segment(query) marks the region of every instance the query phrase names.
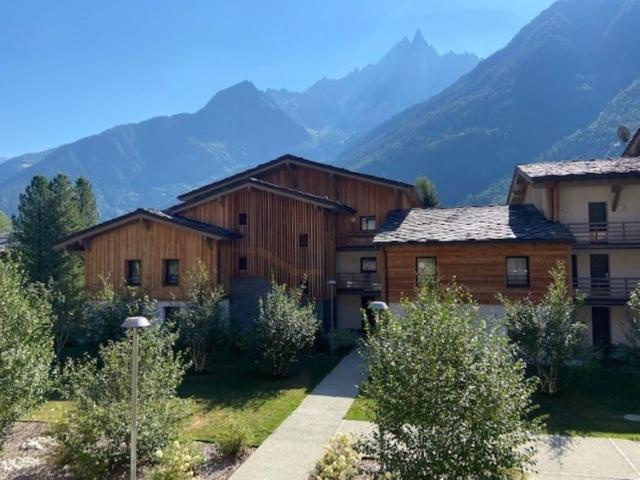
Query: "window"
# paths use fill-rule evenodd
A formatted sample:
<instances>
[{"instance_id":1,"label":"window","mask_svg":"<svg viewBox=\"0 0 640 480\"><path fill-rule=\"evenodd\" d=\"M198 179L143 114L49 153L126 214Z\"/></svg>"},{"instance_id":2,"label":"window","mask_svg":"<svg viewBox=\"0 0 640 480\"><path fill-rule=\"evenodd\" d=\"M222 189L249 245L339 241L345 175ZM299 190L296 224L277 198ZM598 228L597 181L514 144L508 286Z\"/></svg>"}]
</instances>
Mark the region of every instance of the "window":
<instances>
[{"instance_id":1,"label":"window","mask_svg":"<svg viewBox=\"0 0 640 480\"><path fill-rule=\"evenodd\" d=\"M299 237L299 247L307 247L308 245L308 234L300 234Z\"/></svg>"},{"instance_id":2,"label":"window","mask_svg":"<svg viewBox=\"0 0 640 480\"><path fill-rule=\"evenodd\" d=\"M179 284L179 260L173 259L164 260L164 284L174 286Z\"/></svg>"},{"instance_id":3,"label":"window","mask_svg":"<svg viewBox=\"0 0 640 480\"><path fill-rule=\"evenodd\" d=\"M376 229L376 217L374 216L365 216L361 217L361 230L364 231L375 231Z\"/></svg>"},{"instance_id":4,"label":"window","mask_svg":"<svg viewBox=\"0 0 640 480\"><path fill-rule=\"evenodd\" d=\"M126 281L127 285L132 286L137 286L141 285L141 260L126 260Z\"/></svg>"},{"instance_id":5,"label":"window","mask_svg":"<svg viewBox=\"0 0 640 480\"><path fill-rule=\"evenodd\" d=\"M239 270L247 270L247 258L245 257L240 257L239 260L238 266Z\"/></svg>"},{"instance_id":6,"label":"window","mask_svg":"<svg viewBox=\"0 0 640 480\"><path fill-rule=\"evenodd\" d=\"M577 257L574 253L571 257L572 277L572 283L574 288L578 288L578 266Z\"/></svg>"},{"instance_id":7,"label":"window","mask_svg":"<svg viewBox=\"0 0 640 480\"><path fill-rule=\"evenodd\" d=\"M530 285L529 278L529 257L507 257L506 260L507 287L527 287Z\"/></svg>"},{"instance_id":8,"label":"window","mask_svg":"<svg viewBox=\"0 0 640 480\"><path fill-rule=\"evenodd\" d=\"M416 260L416 284L423 282L432 280L437 277L437 257L417 257Z\"/></svg>"},{"instance_id":9,"label":"window","mask_svg":"<svg viewBox=\"0 0 640 480\"><path fill-rule=\"evenodd\" d=\"M239 213L238 216L238 225L247 225L248 221L248 217L247 213Z\"/></svg>"},{"instance_id":10,"label":"window","mask_svg":"<svg viewBox=\"0 0 640 480\"><path fill-rule=\"evenodd\" d=\"M361 273L376 273L377 271L377 259L374 257L366 257L360 259L360 263Z\"/></svg>"}]
</instances>

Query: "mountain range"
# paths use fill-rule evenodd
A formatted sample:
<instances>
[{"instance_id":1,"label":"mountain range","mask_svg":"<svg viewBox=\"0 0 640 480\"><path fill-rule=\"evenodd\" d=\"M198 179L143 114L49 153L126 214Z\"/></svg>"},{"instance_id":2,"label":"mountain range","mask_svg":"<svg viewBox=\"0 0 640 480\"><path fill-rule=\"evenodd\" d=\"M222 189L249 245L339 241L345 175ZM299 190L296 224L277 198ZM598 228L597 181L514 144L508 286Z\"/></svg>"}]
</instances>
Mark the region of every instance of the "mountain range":
<instances>
[{"instance_id":1,"label":"mountain range","mask_svg":"<svg viewBox=\"0 0 640 480\"><path fill-rule=\"evenodd\" d=\"M635 122L639 105L636 82L640 75L637 47L640 36L640 0L562 0L553 4L519 32L506 47L480 62L475 68L441 93L387 120L347 147L339 156L338 164L375 174L400 176L401 180L412 181L418 175L427 175L434 181L444 204L461 203L471 194L496 188L495 181L511 173L515 164L544 159L555 159L577 156L599 156L615 150L610 144L616 140L614 122ZM600 140L591 139L597 130ZM625 99L632 99L633 105L626 104Z\"/></svg>"},{"instance_id":2,"label":"mountain range","mask_svg":"<svg viewBox=\"0 0 640 480\"><path fill-rule=\"evenodd\" d=\"M260 91L248 80L219 92L201 109L195 112L153 118L139 123L120 125L98 134L49 150L10 158L0 165L0 208L11 213L15 212L18 197L35 174L50 176L62 172L72 177L85 176L91 180L102 219L110 218L141 206L161 208L172 203L177 194L288 152L308 156L319 161L330 161L343 146L368 129L406 108L437 93L476 65L480 59L471 54L438 54L417 31L412 41L404 38L376 63L357 70L340 79L322 79L303 92L280 90Z\"/></svg>"}]
</instances>

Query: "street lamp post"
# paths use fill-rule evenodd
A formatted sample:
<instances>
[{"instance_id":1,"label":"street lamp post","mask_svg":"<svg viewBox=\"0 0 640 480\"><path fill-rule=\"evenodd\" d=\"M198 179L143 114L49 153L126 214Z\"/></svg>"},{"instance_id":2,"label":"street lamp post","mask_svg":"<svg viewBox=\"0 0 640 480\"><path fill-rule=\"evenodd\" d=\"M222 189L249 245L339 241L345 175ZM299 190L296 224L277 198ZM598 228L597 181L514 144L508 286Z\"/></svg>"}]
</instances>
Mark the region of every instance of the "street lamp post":
<instances>
[{"instance_id":1,"label":"street lamp post","mask_svg":"<svg viewBox=\"0 0 640 480\"><path fill-rule=\"evenodd\" d=\"M331 334L330 341L330 350L332 356L334 353L334 347L335 343L334 334L334 298L335 294L336 280L332 279L327 282L329 286L330 292L330 336Z\"/></svg>"},{"instance_id":2,"label":"street lamp post","mask_svg":"<svg viewBox=\"0 0 640 480\"><path fill-rule=\"evenodd\" d=\"M131 427L130 450L130 480L136 480L137 476L137 418L138 396L138 358L139 354L138 339L138 329L149 327L150 323L147 318L140 316L134 316L126 319L121 326L126 329L132 329L132 374L131 397Z\"/></svg>"}]
</instances>

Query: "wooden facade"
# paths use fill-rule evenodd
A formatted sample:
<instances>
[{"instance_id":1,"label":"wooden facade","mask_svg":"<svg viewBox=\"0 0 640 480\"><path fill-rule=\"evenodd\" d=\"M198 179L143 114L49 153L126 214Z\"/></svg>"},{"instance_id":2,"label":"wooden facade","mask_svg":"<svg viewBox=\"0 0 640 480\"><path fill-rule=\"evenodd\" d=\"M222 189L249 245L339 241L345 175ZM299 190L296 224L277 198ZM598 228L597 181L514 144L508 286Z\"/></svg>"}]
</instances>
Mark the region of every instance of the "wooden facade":
<instances>
[{"instance_id":1,"label":"wooden facade","mask_svg":"<svg viewBox=\"0 0 640 480\"><path fill-rule=\"evenodd\" d=\"M269 279L273 274L278 282L299 286L306 275L310 294L315 299L326 299L326 281L335 274L335 230L336 218L340 214L301 200L248 187L208 201L181 212L182 216L202 222L215 224L242 234L242 238L221 245L220 250L221 281L228 292L232 278L259 277ZM246 225L239 225L239 214L246 214ZM300 235L307 235L307 246L300 246ZM240 258L246 259L246 269L240 269Z\"/></svg>"},{"instance_id":2,"label":"wooden facade","mask_svg":"<svg viewBox=\"0 0 640 480\"><path fill-rule=\"evenodd\" d=\"M478 242L470 243L427 245L404 244L386 245L380 253L379 263L385 267L383 294L387 302L396 303L403 298L410 298L414 296L417 282L416 271L416 259L420 257L436 257L438 280L445 282L455 279L458 284L465 286L480 304L499 304L495 294L499 292L511 299L521 299L530 294L533 299L539 299L545 292L551 280L549 272L559 260L564 263L566 271L570 272L570 259L571 245L567 243L521 243ZM529 269L530 287L518 288L507 287L506 274L506 258L511 256L523 256L529 258Z\"/></svg>"},{"instance_id":3,"label":"wooden facade","mask_svg":"<svg viewBox=\"0 0 640 480\"><path fill-rule=\"evenodd\" d=\"M406 189L394 186L342 175L319 169L293 164L283 164L257 177L266 181L331 199L345 204L357 210L357 214L338 216L336 226L337 247L347 247L370 246L373 238L373 233L361 232L361 217L374 216L379 229L389 211L418 206L417 200L414 194Z\"/></svg>"},{"instance_id":4,"label":"wooden facade","mask_svg":"<svg viewBox=\"0 0 640 480\"><path fill-rule=\"evenodd\" d=\"M101 285L101 277L109 277L115 287L121 287L125 282L127 260L141 260L141 289L155 299L168 301L186 298L186 274L200 260L206 265L213 280L218 282L218 241L206 238L202 235L166 224L147 220L134 220L128 223L91 238L84 250L86 287L91 289ZM175 286L164 285L164 260L179 260L179 284Z\"/></svg>"}]
</instances>

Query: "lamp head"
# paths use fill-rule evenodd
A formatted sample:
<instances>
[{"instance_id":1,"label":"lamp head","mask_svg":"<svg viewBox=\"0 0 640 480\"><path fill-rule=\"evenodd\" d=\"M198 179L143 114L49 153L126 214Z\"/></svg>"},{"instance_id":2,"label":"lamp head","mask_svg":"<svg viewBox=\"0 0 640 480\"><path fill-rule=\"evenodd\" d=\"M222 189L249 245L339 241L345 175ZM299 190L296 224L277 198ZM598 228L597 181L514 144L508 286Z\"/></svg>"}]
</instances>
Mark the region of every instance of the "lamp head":
<instances>
[{"instance_id":1,"label":"lamp head","mask_svg":"<svg viewBox=\"0 0 640 480\"><path fill-rule=\"evenodd\" d=\"M381 301L374 301L369 304L369 308L374 311L383 311L390 310L388 306L385 302Z\"/></svg>"},{"instance_id":2,"label":"lamp head","mask_svg":"<svg viewBox=\"0 0 640 480\"><path fill-rule=\"evenodd\" d=\"M139 328L145 328L150 326L150 322L146 317L142 316L132 316L134 317L129 317L122 323L121 327L129 329L130 328L136 329Z\"/></svg>"}]
</instances>

